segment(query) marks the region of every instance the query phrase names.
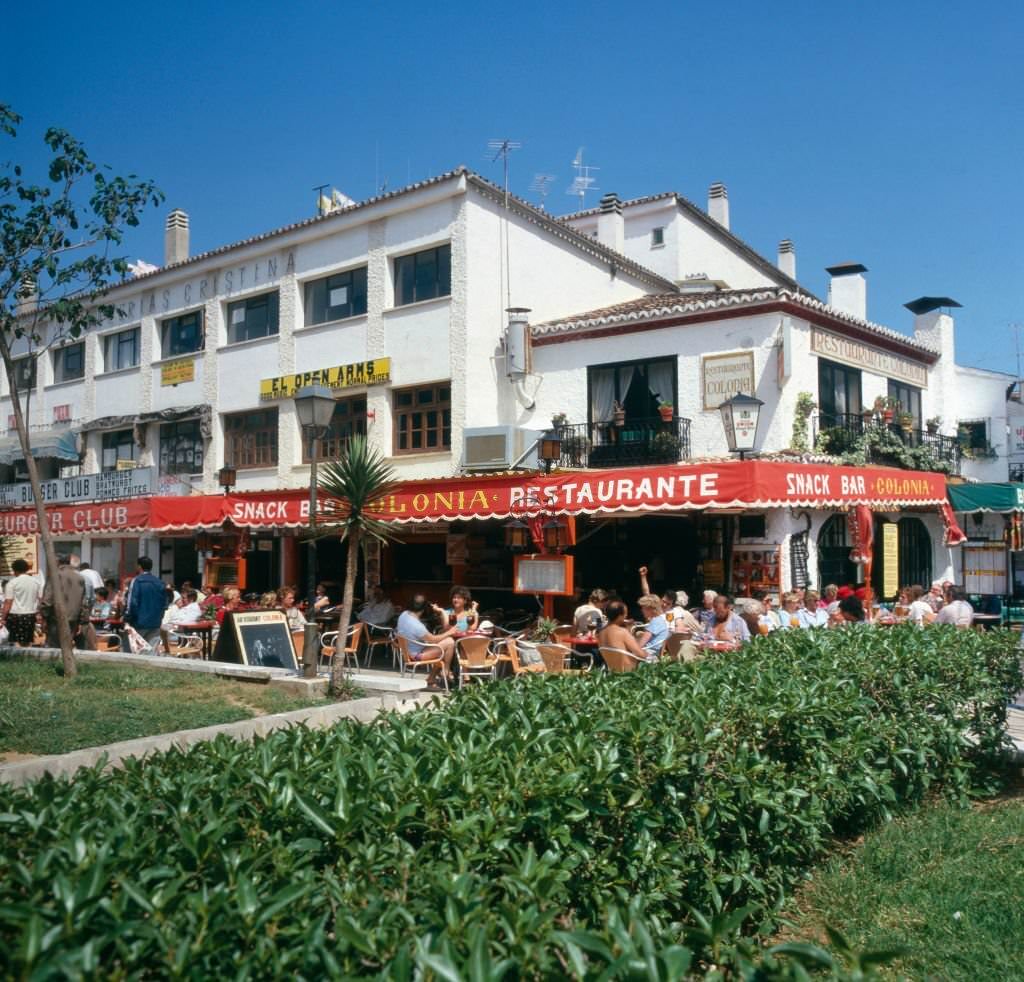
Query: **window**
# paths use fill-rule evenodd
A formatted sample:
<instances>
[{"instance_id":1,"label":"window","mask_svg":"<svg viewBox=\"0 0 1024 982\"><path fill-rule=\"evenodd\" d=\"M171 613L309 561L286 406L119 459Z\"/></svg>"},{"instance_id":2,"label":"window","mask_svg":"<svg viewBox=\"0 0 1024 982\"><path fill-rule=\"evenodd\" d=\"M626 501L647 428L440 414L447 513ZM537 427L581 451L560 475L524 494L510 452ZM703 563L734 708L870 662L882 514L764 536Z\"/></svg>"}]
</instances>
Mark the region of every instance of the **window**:
<instances>
[{"instance_id":1,"label":"window","mask_svg":"<svg viewBox=\"0 0 1024 982\"><path fill-rule=\"evenodd\" d=\"M366 313L367 309L367 267L364 266L307 283L305 287L305 325L318 324Z\"/></svg>"},{"instance_id":2,"label":"window","mask_svg":"<svg viewBox=\"0 0 1024 982\"><path fill-rule=\"evenodd\" d=\"M420 386L394 391L395 435L394 441L395 453L450 449L451 390L449 381L432 385Z\"/></svg>"},{"instance_id":3,"label":"window","mask_svg":"<svg viewBox=\"0 0 1024 982\"><path fill-rule=\"evenodd\" d=\"M19 392L26 392L34 388L36 381L36 367L37 361L35 356L25 356L14 361L14 372L16 384Z\"/></svg>"},{"instance_id":4,"label":"window","mask_svg":"<svg viewBox=\"0 0 1024 982\"><path fill-rule=\"evenodd\" d=\"M972 450L987 450L989 446L987 434L987 423L983 421L958 422L958 440L962 447Z\"/></svg>"},{"instance_id":5,"label":"window","mask_svg":"<svg viewBox=\"0 0 1024 982\"><path fill-rule=\"evenodd\" d=\"M160 474L181 475L200 474L203 469L203 439L198 418L163 424L160 428Z\"/></svg>"},{"instance_id":6,"label":"window","mask_svg":"<svg viewBox=\"0 0 1024 982\"><path fill-rule=\"evenodd\" d=\"M899 412L910 413L913 417L913 427L919 429L922 423L921 414L921 389L893 380L888 380L888 397L899 402ZM904 581L912 583L917 581Z\"/></svg>"},{"instance_id":7,"label":"window","mask_svg":"<svg viewBox=\"0 0 1024 982\"><path fill-rule=\"evenodd\" d=\"M664 246L664 227L656 227L651 230L651 247L654 248Z\"/></svg>"},{"instance_id":8,"label":"window","mask_svg":"<svg viewBox=\"0 0 1024 982\"><path fill-rule=\"evenodd\" d=\"M333 459L339 456L353 435L366 435L366 400L365 396L337 400L328 431L324 438L318 441L318 460ZM309 463L309 441L303 437L303 460Z\"/></svg>"},{"instance_id":9,"label":"window","mask_svg":"<svg viewBox=\"0 0 1024 982\"><path fill-rule=\"evenodd\" d=\"M278 412L275 408L224 416L225 438L225 463L239 470L277 465L278 458Z\"/></svg>"},{"instance_id":10,"label":"window","mask_svg":"<svg viewBox=\"0 0 1024 982\"><path fill-rule=\"evenodd\" d=\"M66 345L54 351L54 382L57 383L81 379L84 375L85 346L83 341L76 344Z\"/></svg>"},{"instance_id":11,"label":"window","mask_svg":"<svg viewBox=\"0 0 1024 982\"><path fill-rule=\"evenodd\" d=\"M228 304L228 343L232 344L277 335L279 326L279 293L276 291Z\"/></svg>"},{"instance_id":12,"label":"window","mask_svg":"<svg viewBox=\"0 0 1024 982\"><path fill-rule=\"evenodd\" d=\"M101 470L105 472L116 471L118 460L135 461L135 443L131 429L102 433Z\"/></svg>"},{"instance_id":13,"label":"window","mask_svg":"<svg viewBox=\"0 0 1024 982\"><path fill-rule=\"evenodd\" d=\"M128 330L107 335L103 337L104 351L104 369L107 373L135 367L139 364L139 346L140 328L134 328Z\"/></svg>"},{"instance_id":14,"label":"window","mask_svg":"<svg viewBox=\"0 0 1024 982\"><path fill-rule=\"evenodd\" d=\"M204 344L203 314L201 309L163 321L161 325L161 358L171 358L203 350Z\"/></svg>"},{"instance_id":15,"label":"window","mask_svg":"<svg viewBox=\"0 0 1024 982\"><path fill-rule=\"evenodd\" d=\"M861 394L861 371L824 360L819 358L818 372L820 424L822 428L840 426L849 421L842 417L859 415L862 407Z\"/></svg>"},{"instance_id":16,"label":"window","mask_svg":"<svg viewBox=\"0 0 1024 982\"><path fill-rule=\"evenodd\" d=\"M676 357L589 367L588 376L590 411L590 422L597 424L611 423L614 417L616 402L625 409L625 423L653 422L659 418L658 406L662 403L670 403L676 407L677 364Z\"/></svg>"},{"instance_id":17,"label":"window","mask_svg":"<svg viewBox=\"0 0 1024 982\"><path fill-rule=\"evenodd\" d=\"M449 295L451 291L451 244L397 258L395 262L396 297L395 305L399 306L430 299Z\"/></svg>"}]
</instances>

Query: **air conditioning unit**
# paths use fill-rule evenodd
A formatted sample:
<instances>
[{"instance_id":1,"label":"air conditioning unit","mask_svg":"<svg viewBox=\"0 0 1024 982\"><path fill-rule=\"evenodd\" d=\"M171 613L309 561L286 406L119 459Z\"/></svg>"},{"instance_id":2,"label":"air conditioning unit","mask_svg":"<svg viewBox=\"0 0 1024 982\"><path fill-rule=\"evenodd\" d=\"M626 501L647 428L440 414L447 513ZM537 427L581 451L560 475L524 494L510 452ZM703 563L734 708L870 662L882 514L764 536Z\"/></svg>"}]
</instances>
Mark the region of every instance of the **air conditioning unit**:
<instances>
[{"instance_id":1,"label":"air conditioning unit","mask_svg":"<svg viewBox=\"0 0 1024 982\"><path fill-rule=\"evenodd\" d=\"M463 471L491 471L507 469L513 466L530 469L537 468L537 449L535 445L540 436L539 432L508 425L503 426L466 428L463 435Z\"/></svg>"}]
</instances>

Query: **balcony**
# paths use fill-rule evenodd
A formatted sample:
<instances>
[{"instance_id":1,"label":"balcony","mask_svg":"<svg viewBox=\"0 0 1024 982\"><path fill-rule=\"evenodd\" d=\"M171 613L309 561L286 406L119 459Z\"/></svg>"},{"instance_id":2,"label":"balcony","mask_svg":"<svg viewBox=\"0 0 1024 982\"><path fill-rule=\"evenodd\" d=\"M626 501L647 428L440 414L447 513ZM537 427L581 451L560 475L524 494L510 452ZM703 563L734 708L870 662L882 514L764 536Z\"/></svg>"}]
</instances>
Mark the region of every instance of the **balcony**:
<instances>
[{"instance_id":1,"label":"balcony","mask_svg":"<svg viewBox=\"0 0 1024 982\"><path fill-rule=\"evenodd\" d=\"M563 468L604 468L675 463L690 457L690 420L675 416L670 419L652 418L629 419L621 425L610 423L593 423L563 424L556 428L561 440L561 456L558 465Z\"/></svg>"},{"instance_id":2,"label":"balcony","mask_svg":"<svg viewBox=\"0 0 1024 982\"><path fill-rule=\"evenodd\" d=\"M905 427L896 422L887 422L878 414L821 414L814 421L814 450L838 457L842 462L856 466L871 464L952 474L960 474L962 450L957 438Z\"/></svg>"}]
</instances>

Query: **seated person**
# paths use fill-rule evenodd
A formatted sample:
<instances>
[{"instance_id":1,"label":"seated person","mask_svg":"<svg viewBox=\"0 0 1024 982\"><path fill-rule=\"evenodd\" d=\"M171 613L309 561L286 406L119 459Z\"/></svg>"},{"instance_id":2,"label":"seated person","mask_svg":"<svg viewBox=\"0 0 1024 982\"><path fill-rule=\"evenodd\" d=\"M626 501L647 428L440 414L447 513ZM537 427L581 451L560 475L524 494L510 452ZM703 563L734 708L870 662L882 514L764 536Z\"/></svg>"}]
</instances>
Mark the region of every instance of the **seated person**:
<instances>
[{"instance_id":1,"label":"seated person","mask_svg":"<svg viewBox=\"0 0 1024 982\"><path fill-rule=\"evenodd\" d=\"M907 589L906 596L908 611L908 619L917 626L923 626L936 620L937 616L931 605L926 599L925 591L921 585L913 585Z\"/></svg>"},{"instance_id":2,"label":"seated person","mask_svg":"<svg viewBox=\"0 0 1024 982\"><path fill-rule=\"evenodd\" d=\"M848 624L867 624L866 615L862 600L854 594L845 597L839 601L838 616L834 623L840 626Z\"/></svg>"},{"instance_id":3,"label":"seated person","mask_svg":"<svg viewBox=\"0 0 1024 982\"><path fill-rule=\"evenodd\" d=\"M102 619L105 621L112 616L112 605L109 600L109 592L108 588L104 586L96 589L94 602L89 616L94 619Z\"/></svg>"},{"instance_id":4,"label":"seated person","mask_svg":"<svg viewBox=\"0 0 1024 982\"><path fill-rule=\"evenodd\" d=\"M826 609L819 604L819 594L815 590L807 589L804 596L803 605L798 612L801 628L814 628L827 626L828 616Z\"/></svg>"},{"instance_id":5,"label":"seated person","mask_svg":"<svg viewBox=\"0 0 1024 982\"><path fill-rule=\"evenodd\" d=\"M713 590L704 590L702 600L702 607L693 612L695 617L700 624L703 631L710 632L714 623L714 602L718 594Z\"/></svg>"},{"instance_id":6,"label":"seated person","mask_svg":"<svg viewBox=\"0 0 1024 982\"><path fill-rule=\"evenodd\" d=\"M294 632L303 630L307 622L305 617L296 604L297 596L297 590L293 587L282 587L277 593L277 606L285 613L289 631Z\"/></svg>"},{"instance_id":7,"label":"seated person","mask_svg":"<svg viewBox=\"0 0 1024 982\"><path fill-rule=\"evenodd\" d=\"M425 596L418 594L411 599L408 607L398 618L396 633L406 640L410 657L414 660L437 658L439 653L443 664L431 664L427 680L428 685L435 685L442 672L449 674L455 647L454 635L457 629L453 627L449 627L437 633L430 633L422 619L430 606ZM435 648L426 648L425 645L435 645Z\"/></svg>"},{"instance_id":8,"label":"seated person","mask_svg":"<svg viewBox=\"0 0 1024 982\"><path fill-rule=\"evenodd\" d=\"M455 627L458 631L463 633L473 630L478 622L478 604L472 601L471 592L464 586L454 586L450 593L450 600L451 606L444 611L448 626Z\"/></svg>"},{"instance_id":9,"label":"seated person","mask_svg":"<svg viewBox=\"0 0 1024 982\"><path fill-rule=\"evenodd\" d=\"M623 602L616 600L608 603L606 608L607 622L598 635L599 644L604 647L610 647L629 652L639 659L647 660L648 654L624 623L627 616L627 607Z\"/></svg>"},{"instance_id":10,"label":"seated person","mask_svg":"<svg viewBox=\"0 0 1024 982\"><path fill-rule=\"evenodd\" d=\"M259 603L259 608L267 610L276 610L279 604L277 591L266 591L260 596Z\"/></svg>"},{"instance_id":11,"label":"seated person","mask_svg":"<svg viewBox=\"0 0 1024 982\"><path fill-rule=\"evenodd\" d=\"M801 619L801 605L799 596L794 590L783 595L781 599L781 609L779 613L779 621L780 629L796 629L806 626Z\"/></svg>"},{"instance_id":12,"label":"seated person","mask_svg":"<svg viewBox=\"0 0 1024 982\"><path fill-rule=\"evenodd\" d=\"M573 619L576 633L581 636L600 630L606 623L605 611L609 602L609 595L604 589L596 588L589 593L588 602L577 607L574 612Z\"/></svg>"},{"instance_id":13,"label":"seated person","mask_svg":"<svg viewBox=\"0 0 1024 982\"><path fill-rule=\"evenodd\" d=\"M326 586L322 583L317 583L314 593L309 602L315 613L323 612L329 610L333 605L328 593Z\"/></svg>"},{"instance_id":14,"label":"seated person","mask_svg":"<svg viewBox=\"0 0 1024 982\"><path fill-rule=\"evenodd\" d=\"M202 621L202 611L198 601L198 593L193 589L189 589L183 594L179 603L172 605L166 609L163 621L163 626L171 626L186 623L194 623Z\"/></svg>"},{"instance_id":15,"label":"seated person","mask_svg":"<svg viewBox=\"0 0 1024 982\"><path fill-rule=\"evenodd\" d=\"M222 592L223 602L216 612L216 620L219 625L223 624L225 615L230 612L234 612L243 609L240 590L236 587L226 587Z\"/></svg>"},{"instance_id":16,"label":"seated person","mask_svg":"<svg viewBox=\"0 0 1024 982\"><path fill-rule=\"evenodd\" d=\"M395 617L396 612L394 606L386 596L382 588L378 585L371 589L370 598L359 609L356 616L358 620L368 624L383 626L389 625Z\"/></svg>"},{"instance_id":17,"label":"seated person","mask_svg":"<svg viewBox=\"0 0 1024 982\"><path fill-rule=\"evenodd\" d=\"M644 594L638 601L642 614L646 620L643 633L637 638L637 642L644 651L648 661L656 661L669 634L668 622L662 610L661 598L653 594Z\"/></svg>"},{"instance_id":18,"label":"seated person","mask_svg":"<svg viewBox=\"0 0 1024 982\"><path fill-rule=\"evenodd\" d=\"M665 592L662 597L662 606L667 618L671 615L671 630L676 633L686 633L695 634L701 632L701 625L688 608L689 598L687 593L682 590Z\"/></svg>"},{"instance_id":19,"label":"seated person","mask_svg":"<svg viewBox=\"0 0 1024 982\"><path fill-rule=\"evenodd\" d=\"M746 623L733 609L733 602L731 598L725 595L716 595L713 605L713 611L714 619L710 633L716 641L745 642L750 639L750 633Z\"/></svg>"},{"instance_id":20,"label":"seated person","mask_svg":"<svg viewBox=\"0 0 1024 982\"><path fill-rule=\"evenodd\" d=\"M935 623L955 626L961 628L970 628L973 622L974 611L967 599L967 593L960 587L950 587L949 591L950 601L941 608L935 619Z\"/></svg>"}]
</instances>

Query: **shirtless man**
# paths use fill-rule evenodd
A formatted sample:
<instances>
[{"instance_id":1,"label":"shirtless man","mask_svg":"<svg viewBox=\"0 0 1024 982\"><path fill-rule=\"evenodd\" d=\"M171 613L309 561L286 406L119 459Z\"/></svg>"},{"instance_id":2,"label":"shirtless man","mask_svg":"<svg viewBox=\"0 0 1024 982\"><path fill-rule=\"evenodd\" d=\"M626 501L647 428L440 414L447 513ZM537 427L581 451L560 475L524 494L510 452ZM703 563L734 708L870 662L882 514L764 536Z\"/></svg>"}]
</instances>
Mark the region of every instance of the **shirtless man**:
<instances>
[{"instance_id":1,"label":"shirtless man","mask_svg":"<svg viewBox=\"0 0 1024 982\"><path fill-rule=\"evenodd\" d=\"M606 626L599 632L598 638L600 646L615 648L627 651L642 660L646 660L647 652L642 648L624 623L627 616L627 607L622 601L613 601L608 604L605 612L608 619Z\"/></svg>"}]
</instances>

